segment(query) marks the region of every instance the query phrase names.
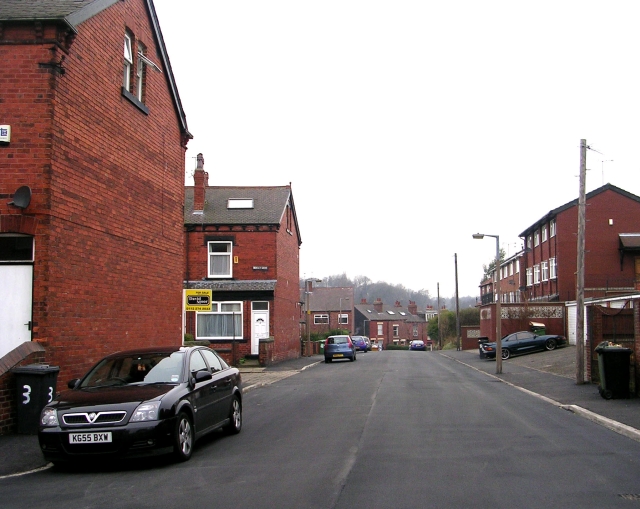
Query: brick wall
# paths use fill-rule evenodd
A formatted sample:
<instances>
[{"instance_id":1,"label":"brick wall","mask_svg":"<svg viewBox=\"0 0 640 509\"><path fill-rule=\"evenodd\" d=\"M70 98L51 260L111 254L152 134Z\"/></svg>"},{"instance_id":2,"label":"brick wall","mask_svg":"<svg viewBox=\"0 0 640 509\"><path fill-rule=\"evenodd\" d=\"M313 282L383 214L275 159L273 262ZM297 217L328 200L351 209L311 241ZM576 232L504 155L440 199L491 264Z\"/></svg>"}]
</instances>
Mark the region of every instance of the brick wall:
<instances>
[{"instance_id":1,"label":"brick wall","mask_svg":"<svg viewBox=\"0 0 640 509\"><path fill-rule=\"evenodd\" d=\"M181 343L181 294L183 270L182 204L183 200L184 158L183 136L167 82L168 70L160 74L148 68L145 100L147 115L121 95L123 38L126 26L147 48L149 57L161 65L144 0L121 1L78 26L78 33L67 54L49 44L0 47L3 113L3 123L12 124L12 142L0 148L0 195L14 192L17 185L29 185L34 193L31 205L22 212L7 207L6 200L0 200L0 215L19 214L33 219L36 242L33 297L33 339L47 347L47 363L60 366L58 386L83 373L105 353L137 346ZM65 72L63 76L37 65L43 62L59 61L63 55ZM22 31L6 28L2 37L32 37L33 28L26 25Z\"/></svg>"}]
</instances>

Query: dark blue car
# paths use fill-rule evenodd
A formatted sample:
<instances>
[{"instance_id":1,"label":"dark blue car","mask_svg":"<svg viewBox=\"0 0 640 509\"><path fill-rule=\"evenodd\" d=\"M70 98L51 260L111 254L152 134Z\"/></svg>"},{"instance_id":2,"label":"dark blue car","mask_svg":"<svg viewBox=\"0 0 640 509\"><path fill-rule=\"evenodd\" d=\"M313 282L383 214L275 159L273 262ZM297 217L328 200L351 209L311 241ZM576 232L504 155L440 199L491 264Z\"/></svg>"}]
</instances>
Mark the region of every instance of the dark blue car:
<instances>
[{"instance_id":1,"label":"dark blue car","mask_svg":"<svg viewBox=\"0 0 640 509\"><path fill-rule=\"evenodd\" d=\"M512 356L547 350L548 351L567 345L567 340L565 336L559 335L537 335L533 332L527 331L520 331L505 336L501 341L501 356L504 360L508 359ZM496 355L497 346L495 342L481 342L479 345L480 358L486 358L495 359Z\"/></svg>"},{"instance_id":2,"label":"dark blue car","mask_svg":"<svg viewBox=\"0 0 640 509\"><path fill-rule=\"evenodd\" d=\"M366 338L363 336L352 336L352 341L358 351L367 352L368 348L367 341L366 343Z\"/></svg>"},{"instance_id":3,"label":"dark blue car","mask_svg":"<svg viewBox=\"0 0 640 509\"><path fill-rule=\"evenodd\" d=\"M349 335L337 335L335 336L329 336L326 340L324 350L325 362L328 363L335 359L339 360L346 359L352 361L356 361L356 349Z\"/></svg>"}]
</instances>

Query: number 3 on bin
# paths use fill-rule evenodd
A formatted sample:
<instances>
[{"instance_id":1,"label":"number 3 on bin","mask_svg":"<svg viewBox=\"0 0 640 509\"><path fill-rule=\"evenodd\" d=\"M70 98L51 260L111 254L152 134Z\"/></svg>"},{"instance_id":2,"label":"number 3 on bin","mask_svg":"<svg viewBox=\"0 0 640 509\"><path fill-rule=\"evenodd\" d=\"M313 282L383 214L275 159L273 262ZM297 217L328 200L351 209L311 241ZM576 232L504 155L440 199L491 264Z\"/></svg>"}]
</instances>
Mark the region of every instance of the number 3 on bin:
<instances>
[{"instance_id":1,"label":"number 3 on bin","mask_svg":"<svg viewBox=\"0 0 640 509\"><path fill-rule=\"evenodd\" d=\"M24 391L23 395L24 399L23 404L26 405L30 402L31 387L28 385L24 385L23 387Z\"/></svg>"}]
</instances>

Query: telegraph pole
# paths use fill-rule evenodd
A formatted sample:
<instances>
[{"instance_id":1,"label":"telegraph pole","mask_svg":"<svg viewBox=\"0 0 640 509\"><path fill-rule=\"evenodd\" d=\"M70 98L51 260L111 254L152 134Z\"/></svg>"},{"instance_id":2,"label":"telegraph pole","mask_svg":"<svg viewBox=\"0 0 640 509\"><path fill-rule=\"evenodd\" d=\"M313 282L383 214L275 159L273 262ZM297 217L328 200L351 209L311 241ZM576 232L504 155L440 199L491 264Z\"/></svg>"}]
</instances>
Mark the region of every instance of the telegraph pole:
<instances>
[{"instance_id":1,"label":"telegraph pole","mask_svg":"<svg viewBox=\"0 0 640 509\"><path fill-rule=\"evenodd\" d=\"M455 266L455 288L456 310L456 323L457 345L457 350L460 351L462 350L461 345L461 334L460 319L459 304L458 281L458 274L457 253L454 254Z\"/></svg>"},{"instance_id":2,"label":"telegraph pole","mask_svg":"<svg viewBox=\"0 0 640 509\"><path fill-rule=\"evenodd\" d=\"M580 163L579 186L578 215L577 256L576 321L576 383L580 385L584 383L584 276L585 236L586 192L585 194L586 180L586 153L587 147L585 139L580 139Z\"/></svg>"}]
</instances>

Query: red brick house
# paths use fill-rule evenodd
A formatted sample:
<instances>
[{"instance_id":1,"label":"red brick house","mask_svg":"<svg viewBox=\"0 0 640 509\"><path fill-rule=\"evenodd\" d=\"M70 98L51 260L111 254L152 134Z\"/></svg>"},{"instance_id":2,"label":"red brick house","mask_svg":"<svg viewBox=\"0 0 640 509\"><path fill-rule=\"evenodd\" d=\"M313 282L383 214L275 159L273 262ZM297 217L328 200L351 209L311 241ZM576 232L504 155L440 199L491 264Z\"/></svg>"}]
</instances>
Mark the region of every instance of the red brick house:
<instances>
[{"instance_id":1,"label":"red brick house","mask_svg":"<svg viewBox=\"0 0 640 509\"><path fill-rule=\"evenodd\" d=\"M354 291L353 287L314 287L311 280L307 280L306 287L302 293L303 310L309 310L308 317L303 317L304 327L308 325L310 333L325 333L329 331L338 329L347 330L351 334L363 332L354 331L353 318Z\"/></svg>"},{"instance_id":2,"label":"red brick house","mask_svg":"<svg viewBox=\"0 0 640 509\"><path fill-rule=\"evenodd\" d=\"M211 310L187 311L185 315L185 332L198 340L206 340L229 361L234 364L241 358L258 357L263 365L288 359L300 357L299 250L301 239L290 185L278 187L228 187L208 185L208 175L204 170L204 157L199 153L194 174L194 186L186 188L184 218L186 259L184 293L210 292Z\"/></svg>"},{"instance_id":3,"label":"red brick house","mask_svg":"<svg viewBox=\"0 0 640 509\"><path fill-rule=\"evenodd\" d=\"M382 343L384 348L390 345L407 345L413 340L419 340L428 341L428 323L424 316L419 316L416 303L410 300L408 307L404 307L397 300L393 306L385 306L381 300L377 299L372 305L365 300L354 307L354 318L356 330L363 330L365 336L369 337L372 342Z\"/></svg>"},{"instance_id":4,"label":"red brick house","mask_svg":"<svg viewBox=\"0 0 640 509\"><path fill-rule=\"evenodd\" d=\"M524 250L502 263L500 270L500 283L502 326L502 335L527 328L530 321L546 325L546 333L567 335L571 342L575 344L575 306L564 309L565 303L576 300L578 198L548 212L519 235L524 240ZM633 293L640 290L640 198L609 183L586 195L585 264L585 300ZM495 312L494 282L490 279L481 283L482 304L481 317L481 335L495 339ZM523 303L518 306L505 304L514 302Z\"/></svg>"},{"instance_id":5,"label":"red brick house","mask_svg":"<svg viewBox=\"0 0 640 509\"><path fill-rule=\"evenodd\" d=\"M181 223L184 188L184 156L189 133L152 0L1 0L0 11L0 211L0 433L12 426L13 366L39 360L60 367L58 386L81 374L106 353L138 345L180 344L184 239Z\"/></svg>"},{"instance_id":6,"label":"red brick house","mask_svg":"<svg viewBox=\"0 0 640 509\"><path fill-rule=\"evenodd\" d=\"M637 289L640 278L640 257L637 248L625 245L626 239L637 237L640 231L640 197L607 183L586 195L585 264L585 298L601 297L624 293ZM578 198L549 212L527 228L519 236L525 241L525 255L520 267L526 275L524 294L525 299L529 301L572 301L576 299L577 244L578 218Z\"/></svg>"}]
</instances>

